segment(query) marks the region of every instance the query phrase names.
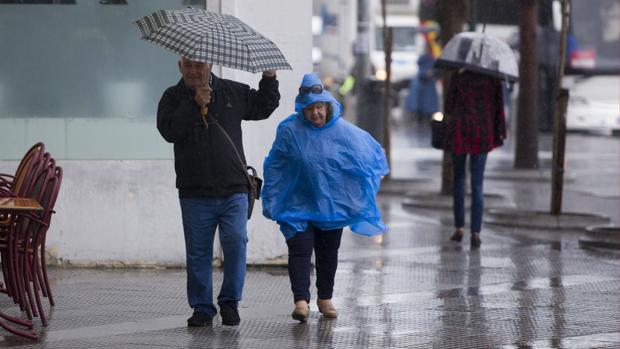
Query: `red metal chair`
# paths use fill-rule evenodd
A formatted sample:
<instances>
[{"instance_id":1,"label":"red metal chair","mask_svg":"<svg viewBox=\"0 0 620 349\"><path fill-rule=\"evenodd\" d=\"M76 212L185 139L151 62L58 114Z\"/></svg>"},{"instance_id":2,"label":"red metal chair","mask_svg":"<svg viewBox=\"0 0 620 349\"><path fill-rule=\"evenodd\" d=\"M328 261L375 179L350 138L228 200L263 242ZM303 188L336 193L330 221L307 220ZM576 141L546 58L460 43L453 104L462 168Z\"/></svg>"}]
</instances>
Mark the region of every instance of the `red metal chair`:
<instances>
[{"instance_id":1,"label":"red metal chair","mask_svg":"<svg viewBox=\"0 0 620 349\"><path fill-rule=\"evenodd\" d=\"M49 153L44 153L44 145L38 142L25 154L14 176L0 173L0 196L36 198L43 210L35 212L15 212L0 214L0 257L2 261L2 270L6 287L3 292L8 294L26 315L28 319L20 319L0 312L0 326L9 332L33 339L38 339L37 334L32 332L32 318L39 316L44 327L48 325L40 295L49 299L50 306L55 305L48 279L45 258L45 241L62 181L63 173ZM27 329L17 328L1 320L6 320Z\"/></svg>"},{"instance_id":2,"label":"red metal chair","mask_svg":"<svg viewBox=\"0 0 620 349\"><path fill-rule=\"evenodd\" d=\"M48 152L41 156L35 155L26 156L31 160L21 161L26 164L19 168L26 169L27 173L19 171L19 181L15 182L13 188L17 189L16 193L8 192L6 196L15 197L24 197L38 199L42 187L45 183L45 177L40 175L48 168L51 172L55 166L55 161ZM0 243L5 243L7 239L8 230L10 226L10 215L0 215ZM12 296L11 292L16 290L8 283L6 288L0 290L0 292L7 293ZM6 274L7 270L5 263L3 265L3 272L5 279L5 283L8 278ZM52 176L48 172L46 176ZM29 151L27 155L33 153ZM19 298L13 298L17 301ZM30 149L36 149L34 147Z\"/></svg>"},{"instance_id":3,"label":"red metal chair","mask_svg":"<svg viewBox=\"0 0 620 349\"><path fill-rule=\"evenodd\" d=\"M26 327L26 330L18 328L0 321L0 326L9 332L33 339L38 339L37 334L30 331L33 327L32 320L33 316L39 316L44 326L48 324L38 292L41 288L40 279L36 270L37 264L32 258L36 258L37 249L33 248L33 241L37 240L36 235L46 223L47 217L51 216L51 206L55 201L57 194L56 184L58 180L57 173L63 174L56 170L55 162L51 158L47 166L36 178L32 183L29 195L40 203L43 209L41 212L12 212L8 215L7 234L0 238L0 255L2 259L2 264L4 279L6 286L6 293L13 298L14 302L18 304L21 310L26 312L27 320L16 318L0 312L0 318L11 322L17 325Z\"/></svg>"},{"instance_id":4,"label":"red metal chair","mask_svg":"<svg viewBox=\"0 0 620 349\"><path fill-rule=\"evenodd\" d=\"M5 279L8 293L27 315L29 319L39 316L42 323L46 327L47 322L39 291L50 300L50 305L54 305L45 264L45 237L50 224L54 206L59 192L63 173L61 167L56 167L54 159L47 157L46 167L32 183L32 190L27 194L38 201L43 208L42 212L34 212L12 215L12 221L10 225L10 229L4 244L0 244L0 251Z\"/></svg>"},{"instance_id":5,"label":"red metal chair","mask_svg":"<svg viewBox=\"0 0 620 349\"><path fill-rule=\"evenodd\" d=\"M30 212L24 213L12 213L9 217L8 232L5 237L0 237L0 255L2 259L3 273L7 294L12 297L15 303L19 304L21 310L25 311L29 319L39 315L39 309L35 303L35 299L30 287L34 275L32 267L27 256L30 249L33 232L39 229L39 225L45 222L41 219L47 210L42 202L48 203L50 194L49 186L52 182L55 169L55 162L51 161L46 169L39 174L32 184L32 190L27 194L38 201L43 208L43 212L39 213ZM44 313L41 320L45 322ZM35 294L37 288L35 283Z\"/></svg>"}]
</instances>

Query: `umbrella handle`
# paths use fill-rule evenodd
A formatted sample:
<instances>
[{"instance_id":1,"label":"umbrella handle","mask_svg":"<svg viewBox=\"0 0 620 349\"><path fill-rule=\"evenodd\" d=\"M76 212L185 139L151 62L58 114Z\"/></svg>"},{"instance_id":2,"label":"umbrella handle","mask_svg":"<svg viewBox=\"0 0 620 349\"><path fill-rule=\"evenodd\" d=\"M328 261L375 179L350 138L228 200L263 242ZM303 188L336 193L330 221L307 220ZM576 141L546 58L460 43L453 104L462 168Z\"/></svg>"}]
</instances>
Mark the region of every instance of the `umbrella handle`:
<instances>
[{"instance_id":1,"label":"umbrella handle","mask_svg":"<svg viewBox=\"0 0 620 349\"><path fill-rule=\"evenodd\" d=\"M208 108L209 107L206 106L202 107L200 111L201 111L202 119L204 123L206 129L207 128L209 127L207 120L208 112Z\"/></svg>"}]
</instances>

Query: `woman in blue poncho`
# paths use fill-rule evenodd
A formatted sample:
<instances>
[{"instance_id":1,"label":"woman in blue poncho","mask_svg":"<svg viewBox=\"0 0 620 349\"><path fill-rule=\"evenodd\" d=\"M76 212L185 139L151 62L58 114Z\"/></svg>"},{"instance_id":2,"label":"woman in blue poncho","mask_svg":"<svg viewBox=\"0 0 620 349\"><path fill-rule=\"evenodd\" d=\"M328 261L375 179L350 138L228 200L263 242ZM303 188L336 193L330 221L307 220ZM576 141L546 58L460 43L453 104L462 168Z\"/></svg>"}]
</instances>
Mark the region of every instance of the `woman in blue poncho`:
<instances>
[{"instance_id":1,"label":"woman in blue poncho","mask_svg":"<svg viewBox=\"0 0 620 349\"><path fill-rule=\"evenodd\" d=\"M326 91L317 75L313 73L304 76L295 101L295 112L279 124L275 141L264 163L263 215L279 224L289 250L288 268L295 304L293 318L302 322L307 321L309 315L311 258L314 248L318 295L317 305L323 316L333 318L338 315L331 301L340 243L343 228L349 226L354 232L367 236L371 236L385 232L386 227L381 218L375 199L382 177L389 172L384 152L378 143L367 133L342 118L340 104Z\"/></svg>"}]
</instances>

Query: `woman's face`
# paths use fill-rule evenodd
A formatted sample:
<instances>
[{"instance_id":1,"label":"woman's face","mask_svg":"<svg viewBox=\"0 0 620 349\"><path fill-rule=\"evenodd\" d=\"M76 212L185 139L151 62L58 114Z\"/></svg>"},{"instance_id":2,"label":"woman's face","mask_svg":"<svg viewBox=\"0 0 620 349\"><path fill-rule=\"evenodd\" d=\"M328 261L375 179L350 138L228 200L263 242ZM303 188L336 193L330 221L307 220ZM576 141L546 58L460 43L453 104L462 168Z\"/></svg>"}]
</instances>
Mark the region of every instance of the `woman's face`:
<instances>
[{"instance_id":1,"label":"woman's face","mask_svg":"<svg viewBox=\"0 0 620 349\"><path fill-rule=\"evenodd\" d=\"M327 107L325 102L316 102L303 109L303 113L305 118L309 121L316 127L322 127L326 123L327 113Z\"/></svg>"}]
</instances>

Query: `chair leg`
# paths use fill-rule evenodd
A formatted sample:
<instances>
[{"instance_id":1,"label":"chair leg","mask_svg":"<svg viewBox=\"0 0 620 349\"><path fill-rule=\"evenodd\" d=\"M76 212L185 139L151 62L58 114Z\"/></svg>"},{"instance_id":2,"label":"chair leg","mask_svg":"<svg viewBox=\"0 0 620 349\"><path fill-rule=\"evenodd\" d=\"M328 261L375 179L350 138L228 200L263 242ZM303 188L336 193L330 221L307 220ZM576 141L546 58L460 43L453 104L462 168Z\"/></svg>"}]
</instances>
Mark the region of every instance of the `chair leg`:
<instances>
[{"instance_id":1,"label":"chair leg","mask_svg":"<svg viewBox=\"0 0 620 349\"><path fill-rule=\"evenodd\" d=\"M35 251L34 254L34 258L36 258L36 262L37 266L35 270L35 272L39 282L40 288L42 294L44 298L49 298L47 290L45 286L45 282L41 265L41 261L37 253L40 251Z\"/></svg>"},{"instance_id":2,"label":"chair leg","mask_svg":"<svg viewBox=\"0 0 620 349\"><path fill-rule=\"evenodd\" d=\"M8 269L9 265L9 263L7 255L6 250L2 250L1 252L0 250L0 259L2 262L2 272L3 276L4 284L2 288L0 288L0 293L4 293L10 296L12 296L11 291L11 286L12 286L10 282Z\"/></svg>"},{"instance_id":3,"label":"chair leg","mask_svg":"<svg viewBox=\"0 0 620 349\"><path fill-rule=\"evenodd\" d=\"M28 253L29 246L27 243L24 247L25 250L22 254L22 272L24 287L27 297L28 305L32 311L33 316L36 317L40 316L36 303L35 298L32 291L31 284L33 277L32 268L29 262ZM34 291L36 292L36 288Z\"/></svg>"},{"instance_id":4,"label":"chair leg","mask_svg":"<svg viewBox=\"0 0 620 349\"><path fill-rule=\"evenodd\" d=\"M6 314L1 311L0 312L0 318L10 321L14 323L29 328L27 329L31 329L34 327L32 321L27 320L23 320L19 318Z\"/></svg>"},{"instance_id":5,"label":"chair leg","mask_svg":"<svg viewBox=\"0 0 620 349\"><path fill-rule=\"evenodd\" d=\"M50 288L49 282L46 264L45 251L45 241L43 241L43 242L40 249L40 264L44 280L44 288L45 288L50 305L53 306L55 305L54 299L52 293L51 286Z\"/></svg>"},{"instance_id":6,"label":"chair leg","mask_svg":"<svg viewBox=\"0 0 620 349\"><path fill-rule=\"evenodd\" d=\"M14 284L15 292L13 296L14 301L19 305L21 311L25 311L29 320L33 319L33 315L31 310L27 303L26 296L26 292L23 279L23 268L20 268L20 259L17 252L17 246L15 246L15 242L13 242L10 247L11 250L9 254L9 258L11 266L10 270L12 275L11 279Z\"/></svg>"},{"instance_id":7,"label":"chair leg","mask_svg":"<svg viewBox=\"0 0 620 349\"><path fill-rule=\"evenodd\" d=\"M37 259L36 250L34 250L31 257L28 258L32 261L32 271L31 269L32 276L32 280L36 305L38 309L38 313L43 326L47 326L48 324L43 306L39 292L42 288L40 286L37 269L39 269Z\"/></svg>"},{"instance_id":8,"label":"chair leg","mask_svg":"<svg viewBox=\"0 0 620 349\"><path fill-rule=\"evenodd\" d=\"M17 329L4 323L4 322L0 321L0 327L1 327L11 333L24 337L35 340L38 340L38 335L32 332L25 331L23 330Z\"/></svg>"},{"instance_id":9,"label":"chair leg","mask_svg":"<svg viewBox=\"0 0 620 349\"><path fill-rule=\"evenodd\" d=\"M3 250L0 256L2 259L2 264L5 284L5 289L2 290L3 294L5 292L12 298L14 303L18 304L19 293L15 277L16 268L13 260L13 254L11 242L9 241L7 248Z\"/></svg>"},{"instance_id":10,"label":"chair leg","mask_svg":"<svg viewBox=\"0 0 620 349\"><path fill-rule=\"evenodd\" d=\"M17 284L19 291L19 300L20 308L26 311L28 319L32 320L32 318L39 315L35 313L34 302L33 297L30 291L30 288L28 284L28 279L29 275L27 273L28 271L24 259L20 254L16 253L16 256L14 260L17 267L16 270L15 277L17 280Z\"/></svg>"}]
</instances>

